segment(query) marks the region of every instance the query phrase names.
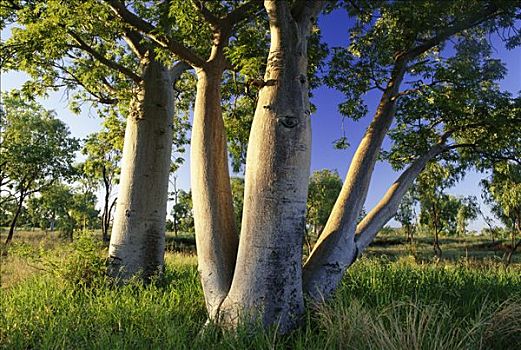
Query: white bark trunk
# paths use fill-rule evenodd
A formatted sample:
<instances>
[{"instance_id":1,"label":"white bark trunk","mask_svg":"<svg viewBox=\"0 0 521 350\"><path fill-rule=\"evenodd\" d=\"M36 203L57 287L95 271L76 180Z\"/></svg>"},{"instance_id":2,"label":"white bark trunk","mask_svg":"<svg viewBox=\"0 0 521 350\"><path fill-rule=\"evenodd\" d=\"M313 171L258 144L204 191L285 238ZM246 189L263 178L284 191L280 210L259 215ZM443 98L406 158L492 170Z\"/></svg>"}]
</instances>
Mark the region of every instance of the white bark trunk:
<instances>
[{"instance_id":1,"label":"white bark trunk","mask_svg":"<svg viewBox=\"0 0 521 350\"><path fill-rule=\"evenodd\" d=\"M374 239L378 233L383 227L396 213L403 197L412 185L414 181L424 168L428 162L446 149L445 145L437 144L430 149L426 154L420 157L413 162L408 167L392 185L387 191L383 197L377 204L363 219L356 227L356 234L355 238L357 255L361 254Z\"/></svg>"},{"instance_id":2,"label":"white bark trunk","mask_svg":"<svg viewBox=\"0 0 521 350\"><path fill-rule=\"evenodd\" d=\"M231 288L220 310L221 321L234 327L239 321L260 322L266 326L276 324L280 333L294 327L304 309L301 274L301 265L308 178L309 174L311 137L309 111L307 72L307 37L310 27L310 16L299 23L292 17L288 3L280 1L264 1L270 20L271 44L265 78L265 86L261 89L252 127L248 149L245 184L244 210L236 268Z\"/></svg>"},{"instance_id":3,"label":"white bark trunk","mask_svg":"<svg viewBox=\"0 0 521 350\"><path fill-rule=\"evenodd\" d=\"M374 167L381 145L394 117L397 92L405 72L406 60L398 60L392 74L374 118L367 130L354 156L348 171L343 187L322 233L304 267L304 289L312 300L321 301L329 297L336 288L346 269L352 262L357 255L356 250L355 237L356 221L365 201Z\"/></svg>"},{"instance_id":4,"label":"white bark trunk","mask_svg":"<svg viewBox=\"0 0 521 350\"><path fill-rule=\"evenodd\" d=\"M168 181L171 160L172 138L172 121L174 109L174 99L171 72L162 64L152 58L147 58L143 63L143 81L132 104L126 127L118 198L109 249L109 275L125 280L133 276L138 276L146 280L162 271L164 262L166 212Z\"/></svg>"},{"instance_id":5,"label":"white bark trunk","mask_svg":"<svg viewBox=\"0 0 521 350\"><path fill-rule=\"evenodd\" d=\"M227 149L225 133L221 110L220 86L223 69L217 66L211 72L201 69L197 70L198 81L191 144L191 178L194 216L199 269L205 297L206 304L210 319L214 319L220 306L230 287L233 275L238 245L238 236L236 232L228 166Z\"/></svg>"}]
</instances>

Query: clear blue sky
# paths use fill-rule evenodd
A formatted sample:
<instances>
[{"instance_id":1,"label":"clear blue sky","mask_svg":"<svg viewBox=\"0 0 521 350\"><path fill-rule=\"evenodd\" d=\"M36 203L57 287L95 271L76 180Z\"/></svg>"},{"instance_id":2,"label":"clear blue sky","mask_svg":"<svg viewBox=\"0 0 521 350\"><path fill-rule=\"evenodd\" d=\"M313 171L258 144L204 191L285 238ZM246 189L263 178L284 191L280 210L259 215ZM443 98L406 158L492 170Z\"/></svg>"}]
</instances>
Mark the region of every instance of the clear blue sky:
<instances>
[{"instance_id":1,"label":"clear blue sky","mask_svg":"<svg viewBox=\"0 0 521 350\"><path fill-rule=\"evenodd\" d=\"M363 135L378 102L379 96L378 92L369 93L366 97L366 101L369 107L369 115L356 123L349 120L345 120L345 131L351 146L346 150L334 149L332 142L342 136L342 119L337 109L338 103L342 101L342 94L332 89L322 87L314 92L313 102L317 107L317 111L312 117L312 127L313 133L311 171L325 168L338 170L339 174L344 177L347 171L352 155ZM71 132L74 136L82 138L91 133L99 130L101 122L94 112L85 106L81 115L74 115L67 108L66 94L62 91L49 94L49 98L39 100L46 108L55 110L60 118L69 125ZM338 10L326 16L322 16L319 21L324 40L331 46L347 46L348 41L347 28L347 17L344 11ZM521 90L521 49L507 51L498 40L493 40L496 49L495 56L501 58L506 64L508 68L508 75L501 83L501 87L512 92L517 92ZM390 184L399 176L387 164L380 162L376 166L366 204L368 210L380 199ZM480 198L479 181L484 175L470 172L463 181L448 192L458 195L474 195ZM4 91L20 87L23 82L28 79L26 74L18 72L1 73L1 90ZM189 173L189 148L185 156L186 161L177 174L179 188L190 188ZM481 217L471 225L470 229L481 229L484 225ZM2 41L11 35L9 28L2 32ZM482 204L485 213L490 212Z\"/></svg>"}]
</instances>

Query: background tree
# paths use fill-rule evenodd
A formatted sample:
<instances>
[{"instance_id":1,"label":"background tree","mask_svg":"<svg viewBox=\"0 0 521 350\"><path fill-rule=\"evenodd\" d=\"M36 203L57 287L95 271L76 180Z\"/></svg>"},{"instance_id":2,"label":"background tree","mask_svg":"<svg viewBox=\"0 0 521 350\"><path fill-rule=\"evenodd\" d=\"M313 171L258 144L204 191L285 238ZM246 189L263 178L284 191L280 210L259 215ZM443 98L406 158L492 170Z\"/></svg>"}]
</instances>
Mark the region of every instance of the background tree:
<instances>
[{"instance_id":1,"label":"background tree","mask_svg":"<svg viewBox=\"0 0 521 350\"><path fill-rule=\"evenodd\" d=\"M401 201L397 211L394 217L402 226L405 231L407 239L407 242L412 243L413 241L415 228L416 214L415 208L417 201L416 195L414 187L411 187L403 197Z\"/></svg>"},{"instance_id":2,"label":"background tree","mask_svg":"<svg viewBox=\"0 0 521 350\"><path fill-rule=\"evenodd\" d=\"M450 232L455 231L456 216L459 204L458 200L453 196L446 194L445 190L453 185L456 181L455 170L437 163L430 163L422 173L418 177L416 186L420 205L420 223L428 227L433 235L433 247L436 258L441 258L442 252L439 242L439 235L444 229Z\"/></svg>"},{"instance_id":3,"label":"background tree","mask_svg":"<svg viewBox=\"0 0 521 350\"><path fill-rule=\"evenodd\" d=\"M336 170L334 171L326 169L324 169L313 172L309 181L309 185L307 203L307 224L311 229L313 236L315 239L323 228L325 224L342 187L342 180Z\"/></svg>"},{"instance_id":4,"label":"background tree","mask_svg":"<svg viewBox=\"0 0 521 350\"><path fill-rule=\"evenodd\" d=\"M193 208L191 191L177 190L177 198L172 208L171 213L173 218L172 227L175 235L177 236L179 232L186 234L194 234L194 229Z\"/></svg>"},{"instance_id":5,"label":"background tree","mask_svg":"<svg viewBox=\"0 0 521 350\"><path fill-rule=\"evenodd\" d=\"M521 244L521 239L516 242L516 234L521 234L521 162L513 162L505 161L497 163L494 167L492 174L488 180L483 180L482 185L484 189L487 201L492 205L493 213L507 225L511 231L511 249L507 256L506 260L508 264L511 262L512 256Z\"/></svg>"},{"instance_id":6,"label":"background tree","mask_svg":"<svg viewBox=\"0 0 521 350\"><path fill-rule=\"evenodd\" d=\"M111 221L112 211L114 207L116 199L111 199L114 187L119 182L120 164L123 146L125 122L119 118L117 114L113 112L104 120L102 130L87 137L82 151L87 157L83 166L83 171L85 175L102 185L104 192L101 221L102 237L106 243L109 239L109 229Z\"/></svg>"},{"instance_id":7,"label":"background tree","mask_svg":"<svg viewBox=\"0 0 521 350\"><path fill-rule=\"evenodd\" d=\"M235 216L235 221L238 229L240 230L243 213L244 195L244 178L238 177L231 177L230 182L231 180L231 187L233 204Z\"/></svg>"},{"instance_id":8,"label":"background tree","mask_svg":"<svg viewBox=\"0 0 521 350\"><path fill-rule=\"evenodd\" d=\"M42 106L35 102L22 99L18 90L3 94L3 101L1 121L2 137L0 150L1 168L2 202L9 201L16 201L16 209L11 218L9 232L6 240L6 244L12 240L17 222L25 201L30 195L39 192L54 183L73 174L74 153L79 147L78 140L71 137L68 129L64 123L55 118L54 112L45 110Z\"/></svg>"},{"instance_id":9,"label":"background tree","mask_svg":"<svg viewBox=\"0 0 521 350\"><path fill-rule=\"evenodd\" d=\"M457 235L463 235L467 233L467 226L469 221L476 219L480 210L476 198L472 196L460 198L460 204L457 212L456 221L457 221L456 226L456 231Z\"/></svg>"}]
</instances>

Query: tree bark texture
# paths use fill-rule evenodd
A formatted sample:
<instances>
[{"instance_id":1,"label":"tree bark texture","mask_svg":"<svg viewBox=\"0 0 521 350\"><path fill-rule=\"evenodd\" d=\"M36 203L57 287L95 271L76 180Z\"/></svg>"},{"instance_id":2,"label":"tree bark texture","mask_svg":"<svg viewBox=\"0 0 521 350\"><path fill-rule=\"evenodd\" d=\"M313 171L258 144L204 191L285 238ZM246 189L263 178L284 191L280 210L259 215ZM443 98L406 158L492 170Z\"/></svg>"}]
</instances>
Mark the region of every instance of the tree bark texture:
<instances>
[{"instance_id":1,"label":"tree bark texture","mask_svg":"<svg viewBox=\"0 0 521 350\"><path fill-rule=\"evenodd\" d=\"M304 310L301 268L302 248L305 229L304 225L309 174L311 136L310 127L307 72L307 42L312 20L312 16L304 16L300 19L293 17L287 1L264 1L270 21L271 42L263 88L260 92L249 141L246 166L244 210L236 268L231 288L220 310L221 321L235 327L240 321L261 323L265 326L276 325L279 332L284 332L295 326Z\"/></svg>"},{"instance_id":2,"label":"tree bark texture","mask_svg":"<svg viewBox=\"0 0 521 350\"><path fill-rule=\"evenodd\" d=\"M236 259L238 240L235 224L228 164L227 146L220 102L221 98L220 92L221 78L224 68L215 64L212 68L197 69L198 82L192 131L191 150L191 178L194 218L198 259L198 266L203 287L207 309L211 319L215 318L217 312L231 285Z\"/></svg>"},{"instance_id":3,"label":"tree bark texture","mask_svg":"<svg viewBox=\"0 0 521 350\"><path fill-rule=\"evenodd\" d=\"M145 280L162 271L164 263L165 237L165 228L168 180L171 160L172 138L172 127L174 108L173 82L171 73L167 67L150 56L142 60L143 71L141 83L131 107L126 126L119 192L109 250L109 275L124 280L137 275Z\"/></svg>"}]
</instances>

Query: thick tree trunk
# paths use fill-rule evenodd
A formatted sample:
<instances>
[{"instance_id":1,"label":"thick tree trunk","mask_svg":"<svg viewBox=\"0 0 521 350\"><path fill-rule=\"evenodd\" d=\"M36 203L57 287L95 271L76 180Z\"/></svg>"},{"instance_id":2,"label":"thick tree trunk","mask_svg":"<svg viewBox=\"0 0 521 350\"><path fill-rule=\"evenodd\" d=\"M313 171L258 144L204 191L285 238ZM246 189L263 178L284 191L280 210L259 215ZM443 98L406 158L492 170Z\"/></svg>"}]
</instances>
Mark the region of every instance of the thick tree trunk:
<instances>
[{"instance_id":1,"label":"thick tree trunk","mask_svg":"<svg viewBox=\"0 0 521 350\"><path fill-rule=\"evenodd\" d=\"M209 318L214 319L222 302L229 290L234 271L238 242L238 237L235 226L228 162L226 139L220 104L221 100L220 89L223 66L214 63L213 68L197 69L198 82L192 131L191 150L191 177L194 217L198 258L198 265L203 287Z\"/></svg>"},{"instance_id":2,"label":"thick tree trunk","mask_svg":"<svg viewBox=\"0 0 521 350\"><path fill-rule=\"evenodd\" d=\"M304 289L312 300L319 301L329 297L336 288L346 269L357 256L357 250L355 242L355 232L357 219L365 201L374 167L381 145L394 117L397 94L406 69L407 60L399 58L395 63L395 67L372 122L368 128L353 158L340 194L323 231L304 267Z\"/></svg>"},{"instance_id":3,"label":"thick tree trunk","mask_svg":"<svg viewBox=\"0 0 521 350\"><path fill-rule=\"evenodd\" d=\"M249 140L246 169L244 209L236 268L230 291L220 310L221 321L234 327L239 321L258 322L266 326L276 325L279 332L284 332L295 326L304 310L301 274L301 265L308 180L309 176L311 135L310 128L307 73L307 37L311 24L312 16L303 16L300 20L291 15L288 1L264 1L270 20L271 43L265 77L265 86L261 89Z\"/></svg>"},{"instance_id":4,"label":"thick tree trunk","mask_svg":"<svg viewBox=\"0 0 521 350\"><path fill-rule=\"evenodd\" d=\"M162 271L164 261L166 212L168 181L171 159L172 139L172 121L174 109L173 81L170 70L151 56L143 61L143 81L132 105L126 128L118 199L109 250L109 275L125 280L136 275L146 280Z\"/></svg>"}]
</instances>

